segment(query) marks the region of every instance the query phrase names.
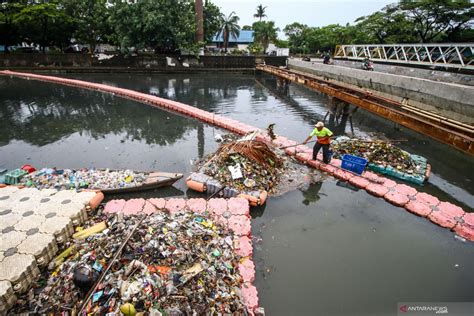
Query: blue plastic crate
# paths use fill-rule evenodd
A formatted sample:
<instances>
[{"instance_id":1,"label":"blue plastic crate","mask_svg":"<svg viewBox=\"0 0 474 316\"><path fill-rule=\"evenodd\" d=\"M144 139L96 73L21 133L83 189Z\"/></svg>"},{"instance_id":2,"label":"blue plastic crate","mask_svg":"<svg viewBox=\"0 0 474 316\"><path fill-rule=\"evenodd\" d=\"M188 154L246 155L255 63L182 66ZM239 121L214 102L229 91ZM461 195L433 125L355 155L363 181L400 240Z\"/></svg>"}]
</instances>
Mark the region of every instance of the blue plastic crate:
<instances>
[{"instance_id":1,"label":"blue plastic crate","mask_svg":"<svg viewBox=\"0 0 474 316\"><path fill-rule=\"evenodd\" d=\"M341 167L346 170L353 172L360 175L364 170L366 166L368 161L364 158L345 154L342 158L342 162Z\"/></svg>"}]
</instances>

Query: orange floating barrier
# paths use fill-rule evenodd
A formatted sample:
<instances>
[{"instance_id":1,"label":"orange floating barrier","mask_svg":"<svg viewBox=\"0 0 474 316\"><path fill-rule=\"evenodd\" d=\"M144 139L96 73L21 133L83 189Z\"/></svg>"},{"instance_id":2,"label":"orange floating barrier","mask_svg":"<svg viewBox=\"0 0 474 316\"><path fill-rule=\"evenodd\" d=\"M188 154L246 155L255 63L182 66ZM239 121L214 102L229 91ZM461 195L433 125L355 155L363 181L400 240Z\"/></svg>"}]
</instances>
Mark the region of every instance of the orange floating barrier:
<instances>
[{"instance_id":1,"label":"orange floating barrier","mask_svg":"<svg viewBox=\"0 0 474 316\"><path fill-rule=\"evenodd\" d=\"M206 191L206 187L205 183L202 183L197 181L191 180L189 177L186 181L186 185L189 186L187 187L195 191L200 192L202 193Z\"/></svg>"},{"instance_id":2,"label":"orange floating barrier","mask_svg":"<svg viewBox=\"0 0 474 316\"><path fill-rule=\"evenodd\" d=\"M207 192L210 194L214 194L221 191L223 197L228 198L236 197L240 197L244 198L248 200L251 206L256 206L263 205L266 201L268 194L267 192L263 190L248 192L240 192L235 189L231 188L224 187L221 183L211 177L201 173L194 173L186 179L186 185L191 189L198 192Z\"/></svg>"},{"instance_id":3,"label":"orange floating barrier","mask_svg":"<svg viewBox=\"0 0 474 316\"><path fill-rule=\"evenodd\" d=\"M89 205L91 208L92 209L96 209L100 204L104 198L104 194L102 192L98 191L97 191L95 196L90 200Z\"/></svg>"}]
</instances>

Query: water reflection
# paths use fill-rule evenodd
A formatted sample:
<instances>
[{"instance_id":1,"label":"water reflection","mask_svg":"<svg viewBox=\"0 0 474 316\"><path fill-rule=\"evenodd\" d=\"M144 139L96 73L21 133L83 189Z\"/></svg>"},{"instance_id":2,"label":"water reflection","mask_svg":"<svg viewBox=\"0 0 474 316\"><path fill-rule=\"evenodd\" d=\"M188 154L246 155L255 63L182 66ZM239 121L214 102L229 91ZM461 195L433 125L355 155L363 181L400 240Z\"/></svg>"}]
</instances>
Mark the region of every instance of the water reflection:
<instances>
[{"instance_id":1,"label":"water reflection","mask_svg":"<svg viewBox=\"0 0 474 316\"><path fill-rule=\"evenodd\" d=\"M266 76L256 76L255 81L256 85L254 86L260 89L266 89L270 95L271 95L282 102L284 106L292 108L293 113L297 114L298 116L311 125L313 125L319 120L317 114L300 105L300 103L292 97L289 90L289 86L278 85L276 80L273 78L269 78Z\"/></svg>"},{"instance_id":2,"label":"water reflection","mask_svg":"<svg viewBox=\"0 0 474 316\"><path fill-rule=\"evenodd\" d=\"M221 109L223 98L226 105L236 105L234 101L238 96L238 89L247 89L252 85L253 81L250 76L242 76L238 75L232 76L227 75L218 77L198 74L192 76L192 85L189 76L181 75L174 75L171 79L169 75L142 76L121 74L113 77L115 84L121 87L130 89L185 103L191 105L213 112L217 112ZM95 82L104 83L104 79L102 75L75 75L70 77L83 80Z\"/></svg>"},{"instance_id":3,"label":"water reflection","mask_svg":"<svg viewBox=\"0 0 474 316\"><path fill-rule=\"evenodd\" d=\"M309 185L308 189L301 192L304 198L302 201L303 204L307 206L312 203L317 202L320 198L319 192L322 186L323 182L316 182L316 183Z\"/></svg>"},{"instance_id":4,"label":"water reflection","mask_svg":"<svg viewBox=\"0 0 474 316\"><path fill-rule=\"evenodd\" d=\"M129 140L143 141L149 144L167 145L181 139L188 129L201 126L198 134L199 152L202 157L204 142L201 123L181 116L177 116L170 120L171 115L161 110L157 116L157 110L140 104L107 94L31 81L16 79L2 78L2 105L0 109L0 145L6 145L12 140L22 140L33 145L42 146L53 143L72 134L77 132L81 135L86 134L95 139L102 138L111 133L117 135L122 134L126 135L122 142ZM19 83L28 94L28 99L17 90Z\"/></svg>"},{"instance_id":5,"label":"water reflection","mask_svg":"<svg viewBox=\"0 0 474 316\"><path fill-rule=\"evenodd\" d=\"M342 101L331 98L329 98L329 102L326 103L326 113L323 118L319 113L315 113L299 103L293 96L290 89L290 81L271 78L264 76L259 76L255 78L256 86L267 89L271 95L280 100L285 104L291 106L292 110L299 114L299 116L311 125L313 125L319 121L325 122L328 128L336 135L346 135L346 125L350 122L350 129L352 134L354 134L354 128L352 122L352 115L356 112L358 108Z\"/></svg>"}]
</instances>

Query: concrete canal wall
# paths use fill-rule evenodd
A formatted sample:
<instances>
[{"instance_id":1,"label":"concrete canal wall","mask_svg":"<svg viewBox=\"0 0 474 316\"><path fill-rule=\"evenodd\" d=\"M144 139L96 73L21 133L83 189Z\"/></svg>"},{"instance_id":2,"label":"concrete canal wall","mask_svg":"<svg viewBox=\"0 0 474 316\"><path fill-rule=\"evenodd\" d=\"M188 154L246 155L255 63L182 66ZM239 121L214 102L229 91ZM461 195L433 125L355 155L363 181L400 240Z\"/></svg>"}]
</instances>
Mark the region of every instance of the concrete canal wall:
<instances>
[{"instance_id":1,"label":"concrete canal wall","mask_svg":"<svg viewBox=\"0 0 474 316\"><path fill-rule=\"evenodd\" d=\"M426 193L418 192L415 188L402 184L398 184L394 181L368 171L359 176L342 169L340 160L334 158L329 165L316 160L311 160L311 148L302 145L291 148L286 148L286 153L294 157L303 163L323 171L335 177L364 190L373 195L383 198L390 203L403 208L416 215L423 217L440 226L452 230L457 234L469 240L474 241L474 213L467 213L460 207L450 203L441 201L437 198ZM184 115L196 118L204 122L223 128L241 135L257 130L261 132L257 139L268 142L280 147L296 145L295 141L279 136L273 141L266 136L264 131L257 128L223 116L214 114L179 102L165 99L131 90L78 80L32 74L7 71L0 71L0 75L12 76L32 80L37 80L110 93Z\"/></svg>"},{"instance_id":2,"label":"concrete canal wall","mask_svg":"<svg viewBox=\"0 0 474 316\"><path fill-rule=\"evenodd\" d=\"M307 62L289 59L288 66L290 69L300 71L317 76L327 78L351 85L368 89L374 92L403 103L415 106L422 109L437 111L451 118L469 123L474 123L474 86L470 86L436 81L402 75L372 71L374 72L334 65L328 65L316 62Z\"/></svg>"},{"instance_id":3,"label":"concrete canal wall","mask_svg":"<svg viewBox=\"0 0 474 316\"><path fill-rule=\"evenodd\" d=\"M470 74L447 71L436 70L423 68L412 65L402 66L393 64L376 62L378 63L374 63L375 71L398 75L413 77L431 80L435 81L459 84L464 85L474 86L474 74ZM348 67L356 69L361 69L362 62L358 61L338 59L334 59L333 62L336 66ZM322 63L323 59L319 59L320 63Z\"/></svg>"},{"instance_id":4,"label":"concrete canal wall","mask_svg":"<svg viewBox=\"0 0 474 316\"><path fill-rule=\"evenodd\" d=\"M21 54L13 53L11 54L0 54L0 69L13 69L17 68L26 69L40 69L83 69L81 70L93 69L107 71L107 69L136 71L137 70L147 71L160 70L172 71L177 69L182 71L196 69L254 69L256 63L265 63L270 65L279 66L286 65L286 57L270 56L201 56L197 58L194 56L168 55L154 55L146 54L135 56L116 55L109 58L100 58L92 57L87 54Z\"/></svg>"}]
</instances>

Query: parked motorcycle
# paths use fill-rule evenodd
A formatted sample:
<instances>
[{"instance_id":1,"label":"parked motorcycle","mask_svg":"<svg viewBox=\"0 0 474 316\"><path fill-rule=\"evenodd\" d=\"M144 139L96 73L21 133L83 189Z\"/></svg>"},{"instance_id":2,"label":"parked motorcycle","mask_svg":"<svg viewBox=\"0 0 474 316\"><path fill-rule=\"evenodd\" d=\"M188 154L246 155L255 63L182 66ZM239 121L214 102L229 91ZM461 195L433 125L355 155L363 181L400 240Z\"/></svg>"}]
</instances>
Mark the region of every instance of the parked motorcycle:
<instances>
[{"instance_id":1,"label":"parked motorcycle","mask_svg":"<svg viewBox=\"0 0 474 316\"><path fill-rule=\"evenodd\" d=\"M364 70L373 71L374 71L374 65L372 61L368 59L366 59L362 64L361 68Z\"/></svg>"},{"instance_id":2,"label":"parked motorcycle","mask_svg":"<svg viewBox=\"0 0 474 316\"><path fill-rule=\"evenodd\" d=\"M329 55L325 55L323 59L323 64L330 64L331 58Z\"/></svg>"}]
</instances>

